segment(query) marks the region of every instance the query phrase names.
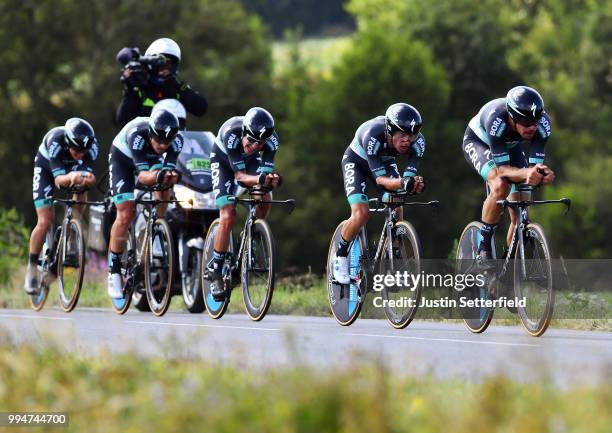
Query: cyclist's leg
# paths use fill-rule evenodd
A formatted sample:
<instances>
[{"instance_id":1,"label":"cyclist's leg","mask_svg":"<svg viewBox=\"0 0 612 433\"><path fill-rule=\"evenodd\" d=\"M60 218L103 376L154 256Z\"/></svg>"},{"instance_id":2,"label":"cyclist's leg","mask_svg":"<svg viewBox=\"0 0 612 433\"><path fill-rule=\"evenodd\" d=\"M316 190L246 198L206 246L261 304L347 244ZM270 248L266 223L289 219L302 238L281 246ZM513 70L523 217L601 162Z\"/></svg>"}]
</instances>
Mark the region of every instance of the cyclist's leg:
<instances>
[{"instance_id":1,"label":"cyclist's leg","mask_svg":"<svg viewBox=\"0 0 612 433\"><path fill-rule=\"evenodd\" d=\"M527 159L525 155L518 145L509 150L510 161L510 165L514 167L521 168L528 167ZM507 234L507 245L509 246L518 221L518 212L513 208L509 208L510 216L510 225ZM511 200L527 200L531 198L531 192L518 192L517 184L512 184L510 195L507 197Z\"/></svg>"},{"instance_id":2,"label":"cyclist's leg","mask_svg":"<svg viewBox=\"0 0 612 433\"><path fill-rule=\"evenodd\" d=\"M38 257L44 243L46 234L53 222L53 208L52 195L54 188L54 179L48 161L39 152L35 158L33 180L33 199L37 215L37 223L31 234L29 245L30 255L31 261L34 261L34 255L36 258L35 264L37 263Z\"/></svg>"},{"instance_id":3,"label":"cyclist's leg","mask_svg":"<svg viewBox=\"0 0 612 433\"><path fill-rule=\"evenodd\" d=\"M501 217L502 208L495 202L506 197L510 190L510 186L507 180L500 176L492 157L489 147L468 127L466 130L462 147L466 161L469 163L488 184L490 192L484 202L482 211L481 220L483 224L481 231L481 241L478 250L491 254L491 239L497 225Z\"/></svg>"},{"instance_id":4,"label":"cyclist's leg","mask_svg":"<svg viewBox=\"0 0 612 433\"><path fill-rule=\"evenodd\" d=\"M236 200L235 194L237 187L233 170L231 168L227 156L219 150L215 149L211 156L211 168L213 189L215 196L216 204L220 211L220 222L215 237L213 247L213 261L207 264L208 268L213 273L212 280L217 282L220 278L223 266L229 246L231 232L234 222L236 214L235 204ZM210 290L216 292L223 289L215 283L214 287Z\"/></svg>"},{"instance_id":5,"label":"cyclist's leg","mask_svg":"<svg viewBox=\"0 0 612 433\"><path fill-rule=\"evenodd\" d=\"M128 237L129 231L129 227L135 215L134 188L135 181L134 172L135 168L130 158L125 155L113 145L109 158L109 178L111 195L117 209L117 216L112 226L109 245L109 274L119 274L121 270L121 257L124 251Z\"/></svg>"},{"instance_id":6,"label":"cyclist's leg","mask_svg":"<svg viewBox=\"0 0 612 433\"><path fill-rule=\"evenodd\" d=\"M365 192L369 169L367 162L354 153L352 149L348 148L345 152L341 163L346 197L351 207L351 215L342 228L341 239L336 254L345 258L348 254L348 247L351 241L356 237L360 230L367 222L369 217L368 198Z\"/></svg>"},{"instance_id":7,"label":"cyclist's leg","mask_svg":"<svg viewBox=\"0 0 612 433\"><path fill-rule=\"evenodd\" d=\"M38 269L38 259L44 243L46 235L53 223L53 209L52 194L54 187L54 181L52 173L47 160L38 152L35 158L33 178L33 198L37 216L37 223L31 234L29 244L29 255L27 271L25 277L24 288L28 294L35 294L40 284L40 273Z\"/></svg>"}]
</instances>

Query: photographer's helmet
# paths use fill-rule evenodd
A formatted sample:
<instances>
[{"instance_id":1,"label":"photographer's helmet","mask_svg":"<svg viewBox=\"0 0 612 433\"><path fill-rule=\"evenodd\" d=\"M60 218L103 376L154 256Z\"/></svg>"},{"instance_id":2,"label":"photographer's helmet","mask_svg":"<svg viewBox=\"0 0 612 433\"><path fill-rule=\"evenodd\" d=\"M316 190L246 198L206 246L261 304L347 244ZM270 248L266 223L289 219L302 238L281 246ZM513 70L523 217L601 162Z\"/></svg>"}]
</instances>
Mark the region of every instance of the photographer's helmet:
<instances>
[{"instance_id":1,"label":"photographer's helmet","mask_svg":"<svg viewBox=\"0 0 612 433\"><path fill-rule=\"evenodd\" d=\"M526 125L531 125L537 123L541 118L544 108L544 101L540 94L533 88L525 86L518 86L511 89L508 93L506 99L506 106L509 115L515 122Z\"/></svg>"},{"instance_id":2,"label":"photographer's helmet","mask_svg":"<svg viewBox=\"0 0 612 433\"><path fill-rule=\"evenodd\" d=\"M91 149L96 140L94 131L90 123L80 118L71 118L66 121L65 127L65 140L68 147L81 151L85 151Z\"/></svg>"},{"instance_id":3,"label":"photographer's helmet","mask_svg":"<svg viewBox=\"0 0 612 433\"><path fill-rule=\"evenodd\" d=\"M163 55L172 58L178 64L181 60L181 51L179 45L173 40L169 38L161 38L156 40L149 46L145 52L145 56Z\"/></svg>"},{"instance_id":4,"label":"photographer's helmet","mask_svg":"<svg viewBox=\"0 0 612 433\"><path fill-rule=\"evenodd\" d=\"M261 141L265 140L274 134L275 127L275 123L271 114L263 108L259 107L250 108L244 117L242 128L243 136L247 136L253 138L254 140Z\"/></svg>"},{"instance_id":5,"label":"photographer's helmet","mask_svg":"<svg viewBox=\"0 0 612 433\"><path fill-rule=\"evenodd\" d=\"M187 114L185 109L182 103L176 99L163 99L156 103L152 110L152 114L160 110L165 110L170 112L175 115L179 122L180 129L183 130L186 128L186 122Z\"/></svg>"},{"instance_id":6,"label":"photographer's helmet","mask_svg":"<svg viewBox=\"0 0 612 433\"><path fill-rule=\"evenodd\" d=\"M422 119L420 114L416 108L406 103L395 103L388 107L385 114L385 125L387 133L390 135L397 131L401 131L410 134L417 134L420 130L422 126Z\"/></svg>"},{"instance_id":7,"label":"photographer's helmet","mask_svg":"<svg viewBox=\"0 0 612 433\"><path fill-rule=\"evenodd\" d=\"M150 136L161 142L167 143L173 140L179 132L179 122L176 116L169 111L162 109L152 112L149 118L149 132Z\"/></svg>"}]
</instances>

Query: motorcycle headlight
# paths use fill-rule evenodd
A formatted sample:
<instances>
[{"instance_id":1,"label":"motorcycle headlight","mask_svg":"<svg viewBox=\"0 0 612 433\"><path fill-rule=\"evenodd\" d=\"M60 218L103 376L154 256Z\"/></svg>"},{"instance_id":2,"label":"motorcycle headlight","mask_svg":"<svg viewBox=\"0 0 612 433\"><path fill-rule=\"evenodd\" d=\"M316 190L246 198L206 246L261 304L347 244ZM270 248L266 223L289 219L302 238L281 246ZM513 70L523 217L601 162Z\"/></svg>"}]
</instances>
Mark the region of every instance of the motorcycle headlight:
<instances>
[{"instance_id":1,"label":"motorcycle headlight","mask_svg":"<svg viewBox=\"0 0 612 433\"><path fill-rule=\"evenodd\" d=\"M196 200L195 192L187 187L180 185L174 185L174 191L176 199L180 202L180 205L184 208L193 208L194 204Z\"/></svg>"}]
</instances>

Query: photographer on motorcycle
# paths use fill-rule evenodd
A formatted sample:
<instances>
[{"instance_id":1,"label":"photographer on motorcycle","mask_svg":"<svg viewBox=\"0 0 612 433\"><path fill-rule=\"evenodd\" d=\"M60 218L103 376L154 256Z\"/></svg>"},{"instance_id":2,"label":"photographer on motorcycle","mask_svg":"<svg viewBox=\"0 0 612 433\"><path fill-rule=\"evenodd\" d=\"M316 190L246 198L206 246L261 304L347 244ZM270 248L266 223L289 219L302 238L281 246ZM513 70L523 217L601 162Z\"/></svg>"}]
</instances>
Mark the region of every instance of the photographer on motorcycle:
<instances>
[{"instance_id":1,"label":"photographer on motorcycle","mask_svg":"<svg viewBox=\"0 0 612 433\"><path fill-rule=\"evenodd\" d=\"M153 107L157 101L168 98L176 98L183 104L187 111L196 116L201 116L206 112L208 105L207 99L177 77L178 67L181 60L181 50L176 42L168 38L162 38L154 41L147 49L144 56L140 55L138 48L122 48L117 55L117 60L123 67L121 78L124 88L123 96L116 114L116 122L120 128L133 119L140 116L149 116Z\"/></svg>"}]
</instances>

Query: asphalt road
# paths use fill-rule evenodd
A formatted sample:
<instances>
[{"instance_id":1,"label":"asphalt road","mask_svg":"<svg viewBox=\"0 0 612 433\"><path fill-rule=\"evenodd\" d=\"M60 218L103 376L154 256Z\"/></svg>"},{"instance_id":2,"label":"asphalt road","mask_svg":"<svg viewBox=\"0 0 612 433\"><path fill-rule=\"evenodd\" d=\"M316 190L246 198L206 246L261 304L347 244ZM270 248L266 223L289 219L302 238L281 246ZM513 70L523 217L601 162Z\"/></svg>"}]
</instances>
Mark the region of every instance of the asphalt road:
<instances>
[{"instance_id":1,"label":"asphalt road","mask_svg":"<svg viewBox=\"0 0 612 433\"><path fill-rule=\"evenodd\" d=\"M529 337L520 327L490 326L484 334L473 335L461 324L414 322L405 330L394 330L383 320L357 320L351 327L342 327L331 318L268 315L262 322L252 322L244 315L227 315L219 320L210 319L206 314L193 315L180 312L170 312L158 318L150 314L130 311L121 317L107 309L78 309L69 314L51 308L38 313L28 310L0 310L0 330L8 334L14 344L53 344L73 352L95 355L101 350L116 352L135 352L144 356L188 357L255 369L281 368L302 365L327 370L337 369L353 361L382 363L397 375L432 375L436 377L476 381L500 372L516 380L526 382L543 379L562 387L576 384L606 386L612 384L612 333L549 329L542 338Z\"/></svg>"}]
</instances>

